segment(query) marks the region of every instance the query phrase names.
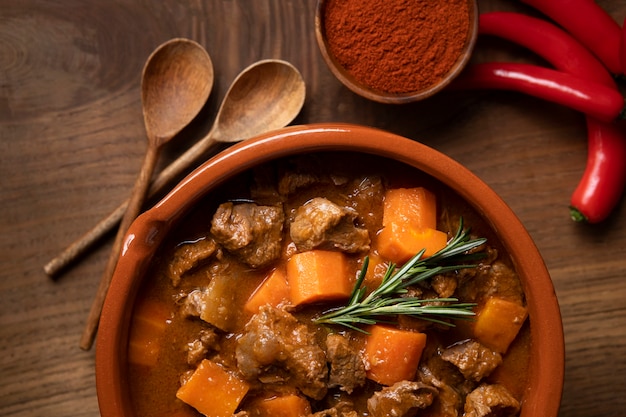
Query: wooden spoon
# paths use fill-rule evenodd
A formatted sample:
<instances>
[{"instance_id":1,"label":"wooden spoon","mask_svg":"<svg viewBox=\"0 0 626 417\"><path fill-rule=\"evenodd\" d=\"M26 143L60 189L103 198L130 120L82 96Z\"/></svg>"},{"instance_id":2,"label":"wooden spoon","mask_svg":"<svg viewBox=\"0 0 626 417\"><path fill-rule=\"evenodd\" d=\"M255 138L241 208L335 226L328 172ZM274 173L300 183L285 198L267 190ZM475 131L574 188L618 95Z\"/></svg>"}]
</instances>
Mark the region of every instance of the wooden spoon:
<instances>
[{"instance_id":1,"label":"wooden spoon","mask_svg":"<svg viewBox=\"0 0 626 417\"><path fill-rule=\"evenodd\" d=\"M151 189L155 193L162 190L175 178L181 175L187 169L199 163L216 144L238 142L287 125L298 115L304 103L305 97L305 83L299 71L290 63L280 60L262 60L251 65L245 69L236 77L226 94L210 131L205 136L167 167L162 172L155 180Z\"/></svg>"},{"instance_id":2,"label":"wooden spoon","mask_svg":"<svg viewBox=\"0 0 626 417\"><path fill-rule=\"evenodd\" d=\"M214 75L212 62L206 50L196 42L186 39L176 38L162 44L150 55L143 69L141 89L144 122L148 140L148 146L141 169L119 227L114 244L87 321L87 325L80 342L81 349L89 349L92 344L104 301L121 249L123 240L130 225L139 214L145 200L159 152L162 146L170 140L193 120L206 103L213 85Z\"/></svg>"},{"instance_id":3,"label":"wooden spoon","mask_svg":"<svg viewBox=\"0 0 626 417\"><path fill-rule=\"evenodd\" d=\"M288 125L299 113L304 103L305 95L305 84L299 71L289 63L279 60L264 60L251 65L239 74L229 89L221 106L213 126L209 133L168 166L156 177L149 191L151 197L164 190L166 186L207 156L215 143L236 142L275 129ZM81 255L119 222L128 205L127 200L73 244L43 267L49 276L55 276L72 261Z\"/></svg>"}]
</instances>

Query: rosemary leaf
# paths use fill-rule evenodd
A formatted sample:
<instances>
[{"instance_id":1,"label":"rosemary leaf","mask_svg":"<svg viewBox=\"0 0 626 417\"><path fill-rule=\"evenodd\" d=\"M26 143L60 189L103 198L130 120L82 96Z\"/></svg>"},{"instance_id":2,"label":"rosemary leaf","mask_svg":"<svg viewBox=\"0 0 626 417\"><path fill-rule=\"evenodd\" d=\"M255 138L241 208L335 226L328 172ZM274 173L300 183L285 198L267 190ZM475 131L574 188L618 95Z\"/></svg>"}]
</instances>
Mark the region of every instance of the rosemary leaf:
<instances>
[{"instance_id":1,"label":"rosemary leaf","mask_svg":"<svg viewBox=\"0 0 626 417\"><path fill-rule=\"evenodd\" d=\"M442 250L423 260L424 250L422 250L397 270L395 264L390 264L379 286L366 296L367 290L363 285L369 262L368 256L364 259L363 266L347 304L343 307L332 309L314 320L319 323L341 325L354 330L365 331L358 326L384 322L388 324L393 316L403 315L414 317L449 326L454 326L448 319L467 319L473 315L473 303L461 303L455 298L444 298L424 299L402 296L407 293L407 288L442 273L477 266L468 262L477 260L481 255L470 252L486 242L485 238L471 239L468 230L464 229L462 218L458 230Z\"/></svg>"}]
</instances>

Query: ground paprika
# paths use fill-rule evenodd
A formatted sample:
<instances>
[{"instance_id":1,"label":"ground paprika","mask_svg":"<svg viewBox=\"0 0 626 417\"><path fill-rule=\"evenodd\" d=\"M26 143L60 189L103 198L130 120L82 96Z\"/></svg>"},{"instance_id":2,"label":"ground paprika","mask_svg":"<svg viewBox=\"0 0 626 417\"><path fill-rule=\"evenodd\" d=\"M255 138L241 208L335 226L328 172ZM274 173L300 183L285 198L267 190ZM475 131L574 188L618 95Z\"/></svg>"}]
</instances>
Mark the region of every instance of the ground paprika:
<instances>
[{"instance_id":1,"label":"ground paprika","mask_svg":"<svg viewBox=\"0 0 626 417\"><path fill-rule=\"evenodd\" d=\"M468 38L469 26L469 10L466 0L327 0L324 12L324 28L329 52L356 81L380 92L400 95L418 91L433 85L449 72L459 57Z\"/></svg>"}]
</instances>

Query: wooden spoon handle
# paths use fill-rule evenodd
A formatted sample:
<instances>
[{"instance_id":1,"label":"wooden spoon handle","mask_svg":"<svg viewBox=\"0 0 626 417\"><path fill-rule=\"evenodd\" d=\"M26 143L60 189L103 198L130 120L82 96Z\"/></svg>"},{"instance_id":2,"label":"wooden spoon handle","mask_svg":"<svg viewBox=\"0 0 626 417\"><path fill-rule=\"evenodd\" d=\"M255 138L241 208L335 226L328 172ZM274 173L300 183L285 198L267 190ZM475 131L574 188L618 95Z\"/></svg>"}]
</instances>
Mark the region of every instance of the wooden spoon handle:
<instances>
[{"instance_id":1,"label":"wooden spoon handle","mask_svg":"<svg viewBox=\"0 0 626 417\"><path fill-rule=\"evenodd\" d=\"M101 279L87 319L87 322L80 341L80 347L84 350L89 350L93 343L104 303L121 251L124 239L131 224L140 213L148 191L152 174L158 157L158 146L150 145L147 150L141 170L135 184L129 201L120 225L103 275Z\"/></svg>"},{"instance_id":2,"label":"wooden spoon handle","mask_svg":"<svg viewBox=\"0 0 626 417\"><path fill-rule=\"evenodd\" d=\"M216 135L217 129L214 127L201 139L167 166L162 171L155 179L150 189L150 196L153 196L161 192L174 180L182 175L191 168L199 165L203 158L206 158L209 153L213 148L216 143Z\"/></svg>"},{"instance_id":3,"label":"wooden spoon handle","mask_svg":"<svg viewBox=\"0 0 626 417\"><path fill-rule=\"evenodd\" d=\"M62 252L44 266L44 270L48 276L54 277L75 260L81 256L107 233L115 227L123 216L129 203L128 198L106 217L104 218L95 226L70 245ZM213 130L167 166L155 179L149 188L148 197L151 198L162 192L170 183L179 177L187 170L207 155L215 143L213 132Z\"/></svg>"},{"instance_id":4,"label":"wooden spoon handle","mask_svg":"<svg viewBox=\"0 0 626 417\"><path fill-rule=\"evenodd\" d=\"M119 223L125 212L128 205L129 200L127 199L107 216L101 220L98 224L71 244L61 253L47 263L44 267L44 271L51 277L55 277L73 261L83 255L86 251Z\"/></svg>"}]
</instances>

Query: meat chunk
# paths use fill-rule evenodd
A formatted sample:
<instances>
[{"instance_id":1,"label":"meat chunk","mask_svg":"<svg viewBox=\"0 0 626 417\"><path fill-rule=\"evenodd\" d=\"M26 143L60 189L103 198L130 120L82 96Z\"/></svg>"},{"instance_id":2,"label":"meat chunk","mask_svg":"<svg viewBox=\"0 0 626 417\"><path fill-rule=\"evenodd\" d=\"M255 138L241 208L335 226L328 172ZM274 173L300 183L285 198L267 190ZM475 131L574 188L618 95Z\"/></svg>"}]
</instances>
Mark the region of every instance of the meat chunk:
<instances>
[{"instance_id":1,"label":"meat chunk","mask_svg":"<svg viewBox=\"0 0 626 417\"><path fill-rule=\"evenodd\" d=\"M207 294L208 290L206 289L195 289L189 292L186 296L182 297L180 301L181 305L180 308L180 312L182 316L187 318L192 317L200 317L205 307L205 302L204 300Z\"/></svg>"},{"instance_id":2,"label":"meat chunk","mask_svg":"<svg viewBox=\"0 0 626 417\"><path fill-rule=\"evenodd\" d=\"M224 246L229 252L237 256L241 261L254 268L265 266L280 257L282 244L282 234L284 219L284 214L282 208L277 206L262 206L252 203L233 204L231 201L220 205L216 211L212 220L211 231L217 242Z\"/></svg>"},{"instance_id":3,"label":"meat chunk","mask_svg":"<svg viewBox=\"0 0 626 417\"><path fill-rule=\"evenodd\" d=\"M431 405L437 392L434 387L419 382L411 381L401 381L391 386L383 388L368 399L367 404L369 412L372 417L387 417L389 416L400 417L412 415L415 409L422 409Z\"/></svg>"},{"instance_id":4,"label":"meat chunk","mask_svg":"<svg viewBox=\"0 0 626 417\"><path fill-rule=\"evenodd\" d=\"M482 384L469 394L466 398L464 409L464 417L507 417L517 415L520 409L520 403L510 394L506 388L501 385L495 384L491 385L487 384Z\"/></svg>"},{"instance_id":5,"label":"meat chunk","mask_svg":"<svg viewBox=\"0 0 626 417\"><path fill-rule=\"evenodd\" d=\"M290 195L296 192L298 189L307 187L317 183L322 182L321 178L316 175L307 173L293 172L290 171L281 177L278 186L278 192L282 195Z\"/></svg>"},{"instance_id":6,"label":"meat chunk","mask_svg":"<svg viewBox=\"0 0 626 417\"><path fill-rule=\"evenodd\" d=\"M329 388L339 387L339 389L348 393L352 393L354 389L363 385L366 379L366 372L364 362L360 352L355 346L351 345L349 340L345 337L336 333L332 333L327 336L326 342L328 363L330 363Z\"/></svg>"},{"instance_id":7,"label":"meat chunk","mask_svg":"<svg viewBox=\"0 0 626 417\"><path fill-rule=\"evenodd\" d=\"M335 408L331 408L324 410L313 413L308 417L358 417L358 413L354 410L346 411L342 411Z\"/></svg>"},{"instance_id":8,"label":"meat chunk","mask_svg":"<svg viewBox=\"0 0 626 417\"><path fill-rule=\"evenodd\" d=\"M219 351L220 347L219 342L219 335L211 328L200 330L197 338L187 344L187 362L189 365L196 366L205 358L210 351Z\"/></svg>"},{"instance_id":9,"label":"meat chunk","mask_svg":"<svg viewBox=\"0 0 626 417\"><path fill-rule=\"evenodd\" d=\"M455 344L443 351L441 356L443 360L447 361L455 365L466 378L478 382L488 375L502 363L502 356L476 341L472 340L467 340Z\"/></svg>"},{"instance_id":10,"label":"meat chunk","mask_svg":"<svg viewBox=\"0 0 626 417\"><path fill-rule=\"evenodd\" d=\"M297 209L293 221L290 226L290 236L300 251L310 250L315 248L332 249L339 249L351 253L355 253L369 250L370 238L367 229L357 227L354 223L357 214L354 210L340 206L323 197L316 197Z\"/></svg>"},{"instance_id":11,"label":"meat chunk","mask_svg":"<svg viewBox=\"0 0 626 417\"><path fill-rule=\"evenodd\" d=\"M473 278L460 288L459 294L460 298L477 302L484 300L492 296L497 296L520 304L524 304L524 294L518 277L516 273L511 267L500 261L496 261L490 265L481 265L474 270L476 274Z\"/></svg>"},{"instance_id":12,"label":"meat chunk","mask_svg":"<svg viewBox=\"0 0 626 417\"><path fill-rule=\"evenodd\" d=\"M433 290L437 293L438 297L443 298L448 298L453 296L457 288L458 284L457 279L454 275L450 274L439 274L434 277L431 281L431 285Z\"/></svg>"},{"instance_id":13,"label":"meat chunk","mask_svg":"<svg viewBox=\"0 0 626 417\"><path fill-rule=\"evenodd\" d=\"M252 173L251 178L252 182L249 186L249 190L251 199L260 204L265 204L262 202L267 202L267 204L276 204L277 201L283 202L284 198L278 194L276 172L273 166L262 165L257 167L252 168Z\"/></svg>"},{"instance_id":14,"label":"meat chunk","mask_svg":"<svg viewBox=\"0 0 626 417\"><path fill-rule=\"evenodd\" d=\"M379 230L382 225L382 214L385 189L382 180L379 176L367 176L356 179L353 183L352 189L348 194L348 198L346 205L356 210L358 214L358 218L359 224L361 224L370 231Z\"/></svg>"},{"instance_id":15,"label":"meat chunk","mask_svg":"<svg viewBox=\"0 0 626 417\"><path fill-rule=\"evenodd\" d=\"M434 415L442 417L458 417L459 411L463 405L463 399L461 394L457 388L464 388L458 385L462 383L460 373L449 363L441 359L440 355L436 354L420 365L418 372L418 380L423 383L436 387L438 394L431 408L434 409Z\"/></svg>"},{"instance_id":16,"label":"meat chunk","mask_svg":"<svg viewBox=\"0 0 626 417\"><path fill-rule=\"evenodd\" d=\"M436 410L434 414L440 417L459 417L459 411L463 404L463 400L461 394L452 386L445 384L441 384L441 386L437 387L438 393L437 397L432 407Z\"/></svg>"},{"instance_id":17,"label":"meat chunk","mask_svg":"<svg viewBox=\"0 0 626 417\"><path fill-rule=\"evenodd\" d=\"M237 365L244 378L251 380L256 379L278 381L282 380L296 387L304 394L314 399L322 399L328 390L326 385L328 374L325 354L321 347L316 343L315 336L307 327L286 311L265 305L250 319L237 343L236 350Z\"/></svg>"},{"instance_id":18,"label":"meat chunk","mask_svg":"<svg viewBox=\"0 0 626 417\"><path fill-rule=\"evenodd\" d=\"M279 168L278 190L281 195L288 196L304 189L322 185L338 185L345 184L348 179L345 175L340 174L337 169L329 169L329 162L327 158L314 156L309 154L299 157L291 158L288 162Z\"/></svg>"},{"instance_id":19,"label":"meat chunk","mask_svg":"<svg viewBox=\"0 0 626 417\"><path fill-rule=\"evenodd\" d=\"M168 275L173 287L178 287L183 275L204 264L218 253L218 246L214 240L206 238L191 242L187 242L177 247L173 255L172 260L168 266Z\"/></svg>"}]
</instances>

